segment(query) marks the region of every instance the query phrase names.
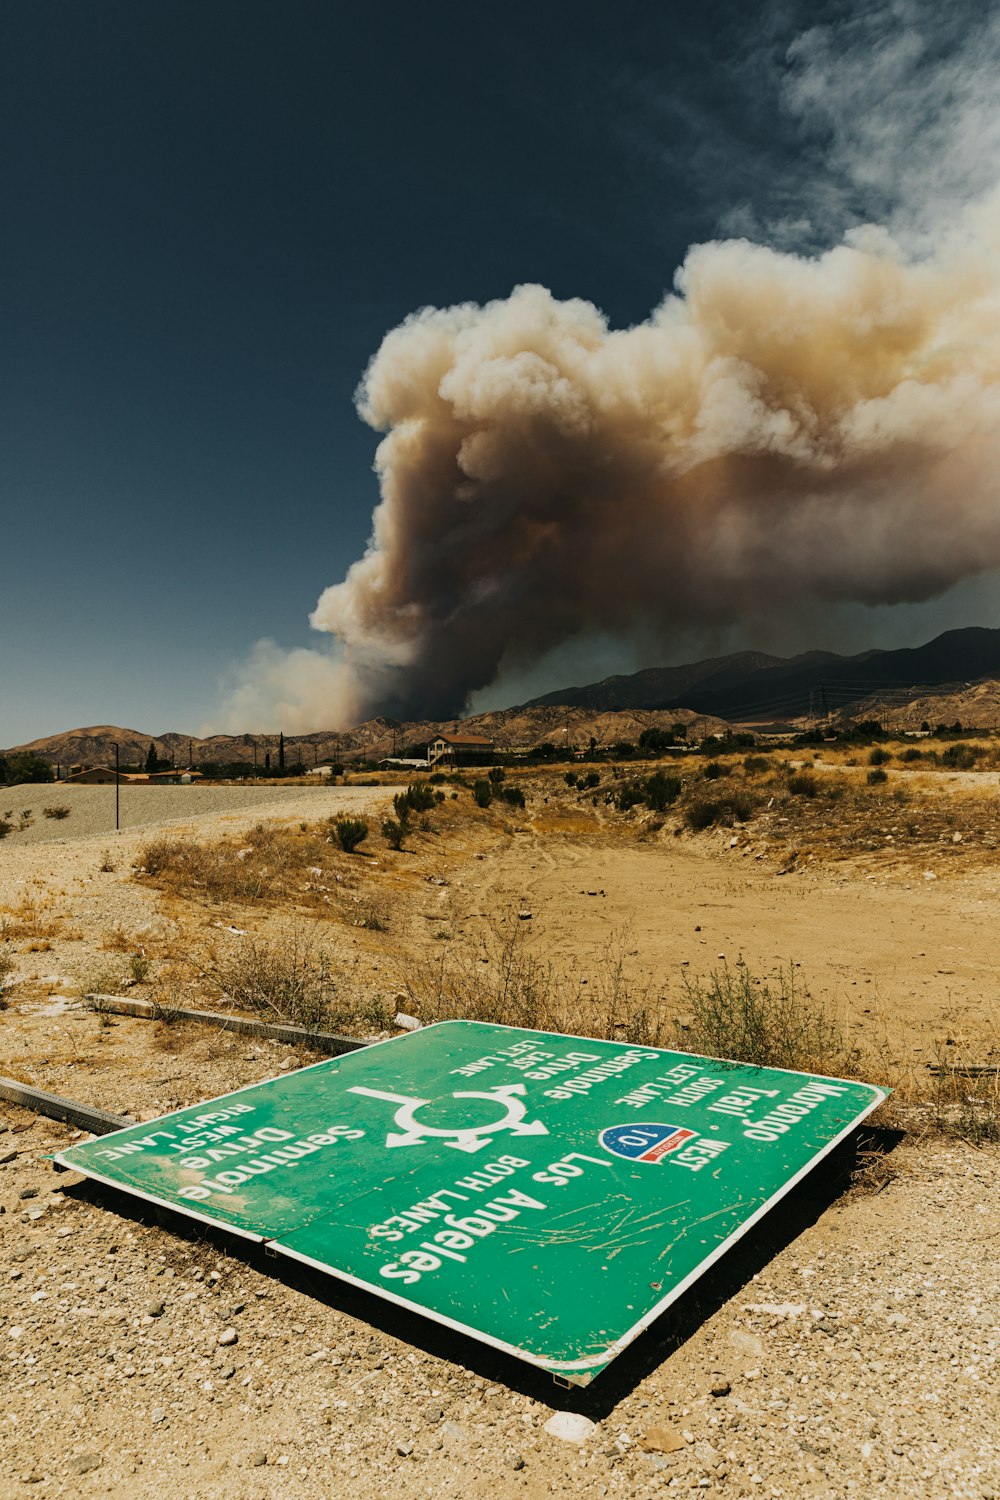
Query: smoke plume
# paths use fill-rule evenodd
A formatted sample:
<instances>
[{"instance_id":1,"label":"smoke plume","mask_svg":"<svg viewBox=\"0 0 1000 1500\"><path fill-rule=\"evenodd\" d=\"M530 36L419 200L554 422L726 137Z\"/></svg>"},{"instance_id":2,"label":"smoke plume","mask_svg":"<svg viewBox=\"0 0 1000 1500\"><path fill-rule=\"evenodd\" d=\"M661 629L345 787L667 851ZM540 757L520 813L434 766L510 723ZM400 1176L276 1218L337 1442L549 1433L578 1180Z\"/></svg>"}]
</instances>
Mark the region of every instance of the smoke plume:
<instances>
[{"instance_id":1,"label":"smoke plume","mask_svg":"<svg viewBox=\"0 0 1000 1500\"><path fill-rule=\"evenodd\" d=\"M775 608L809 599L882 603L923 600L1000 561L1000 297L996 200L928 259L910 264L887 237L873 232L809 261L741 241L701 245L688 254L671 296L640 327L614 332L589 302L556 300L541 286L521 286L502 302L419 312L386 337L363 382L358 410L385 435L376 454L381 493L370 548L342 582L324 591L311 620L343 642L352 706L434 716L457 712L471 691L488 684L511 648L540 653L588 627L610 631L733 622L767 600Z\"/></svg>"},{"instance_id":2,"label":"smoke plume","mask_svg":"<svg viewBox=\"0 0 1000 1500\"><path fill-rule=\"evenodd\" d=\"M906 200L886 207L884 228L853 226L825 253L798 254L740 237L691 248L667 297L643 324L616 331L589 301L559 301L540 285L520 285L505 300L417 312L385 337L359 388L358 413L383 436L375 460L381 495L367 552L318 602L310 623L340 643L329 655L260 646L233 707L243 718L257 710L296 728L353 721L378 711L416 717L453 715L510 660L531 661L585 631L669 641L672 631L726 626L756 614L834 603L892 604L927 600L1000 561L1000 194L988 192L974 147L1000 141L994 74L964 54L934 67L911 35L875 47L870 28L886 24L884 10L843 35L821 27L794 45L785 102L803 118L837 123L828 146L832 181L847 198L860 180L882 200L890 185L873 163L892 168ZM914 128L889 127L890 112L863 108L865 80L893 85L892 110ZM982 58L1000 56L1000 25L976 40Z\"/></svg>"}]
</instances>

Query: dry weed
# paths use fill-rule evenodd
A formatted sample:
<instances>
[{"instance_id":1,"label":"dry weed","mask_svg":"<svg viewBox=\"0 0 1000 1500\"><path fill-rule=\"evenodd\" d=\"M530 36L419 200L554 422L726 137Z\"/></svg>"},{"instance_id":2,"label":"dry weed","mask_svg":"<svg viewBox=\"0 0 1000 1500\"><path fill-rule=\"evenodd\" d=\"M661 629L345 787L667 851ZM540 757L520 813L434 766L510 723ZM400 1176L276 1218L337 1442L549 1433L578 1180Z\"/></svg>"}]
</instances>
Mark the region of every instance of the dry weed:
<instances>
[{"instance_id":1,"label":"dry weed","mask_svg":"<svg viewBox=\"0 0 1000 1500\"><path fill-rule=\"evenodd\" d=\"M6 941L21 938L46 939L59 935L59 918L50 914L46 916L46 906L26 897L17 906L4 908L0 920L0 940Z\"/></svg>"}]
</instances>

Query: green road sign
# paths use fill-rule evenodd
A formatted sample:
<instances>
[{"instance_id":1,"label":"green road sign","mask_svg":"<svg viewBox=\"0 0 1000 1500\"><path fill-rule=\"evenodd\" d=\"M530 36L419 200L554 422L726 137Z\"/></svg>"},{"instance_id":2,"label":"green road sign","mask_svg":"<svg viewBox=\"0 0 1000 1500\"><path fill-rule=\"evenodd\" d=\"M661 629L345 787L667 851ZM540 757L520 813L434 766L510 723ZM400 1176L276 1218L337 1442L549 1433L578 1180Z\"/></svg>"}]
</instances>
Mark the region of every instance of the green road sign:
<instances>
[{"instance_id":1,"label":"green road sign","mask_svg":"<svg viewBox=\"0 0 1000 1500\"><path fill-rule=\"evenodd\" d=\"M56 1160L99 1180L253 1239L581 1385L588 1383L887 1095L873 1085L731 1063L639 1046L457 1021L439 1024L65 1150Z\"/></svg>"}]
</instances>

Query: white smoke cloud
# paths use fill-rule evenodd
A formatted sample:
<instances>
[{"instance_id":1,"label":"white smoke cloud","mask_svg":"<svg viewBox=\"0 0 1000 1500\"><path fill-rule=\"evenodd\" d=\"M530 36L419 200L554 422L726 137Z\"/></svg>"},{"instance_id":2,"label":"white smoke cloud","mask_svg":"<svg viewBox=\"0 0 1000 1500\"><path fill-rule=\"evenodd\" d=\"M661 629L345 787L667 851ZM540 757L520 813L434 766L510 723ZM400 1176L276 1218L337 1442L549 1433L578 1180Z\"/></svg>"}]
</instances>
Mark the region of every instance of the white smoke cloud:
<instances>
[{"instance_id":1,"label":"white smoke cloud","mask_svg":"<svg viewBox=\"0 0 1000 1500\"><path fill-rule=\"evenodd\" d=\"M944 55L940 34L910 34L917 7L901 3L841 28L816 28L797 39L783 86L788 107L826 131L836 202L847 203L846 182L889 201L888 228L854 224L831 250L807 257L735 237L691 248L668 296L644 324L613 331L597 308L529 284L490 304L422 310L386 336L359 389L358 413L383 434L376 460L381 495L367 552L320 598L310 622L337 640L337 656L260 645L227 711L228 722L282 722L287 729L347 724L376 711L431 717L455 713L513 657L530 662L586 631L667 640L673 630L729 626L761 608L799 610L814 600L878 605L926 600L1000 563L1000 204L973 145L1000 146L1000 113L984 86L981 60L995 57L1000 26L982 27L975 64L965 44Z\"/></svg>"}]
</instances>

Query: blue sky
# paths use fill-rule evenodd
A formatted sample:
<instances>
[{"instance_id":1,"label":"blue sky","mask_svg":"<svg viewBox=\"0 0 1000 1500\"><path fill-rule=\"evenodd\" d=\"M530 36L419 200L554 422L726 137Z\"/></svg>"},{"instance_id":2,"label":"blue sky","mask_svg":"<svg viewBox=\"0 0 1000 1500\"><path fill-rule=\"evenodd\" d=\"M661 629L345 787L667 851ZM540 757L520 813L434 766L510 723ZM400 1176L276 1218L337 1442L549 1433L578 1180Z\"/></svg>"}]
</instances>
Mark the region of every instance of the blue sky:
<instances>
[{"instance_id":1,"label":"blue sky","mask_svg":"<svg viewBox=\"0 0 1000 1500\"><path fill-rule=\"evenodd\" d=\"M157 733L212 724L238 665L263 636L290 650L316 644L308 612L363 552L378 494L372 466L378 436L357 417L352 394L385 333L418 307L505 297L521 281L594 302L618 328L642 321L664 296L689 245L722 233L750 233L814 253L852 224L894 209L892 181L873 176L859 186L815 109L789 113L782 81L802 74L789 50L810 27L851 27L852 7L655 3L470 3L294 4L9 0L0 13L2 387L0 446L0 745L83 724L114 722ZM832 614L826 639L796 639L793 620L767 646L908 644L947 624L992 623L993 581L978 581L937 605ZM644 636L571 639L539 666L528 661L493 695L535 689L739 642L739 630L707 636L681 630L655 653ZM943 52L962 46L961 7L949 33L935 33Z\"/></svg>"}]
</instances>

